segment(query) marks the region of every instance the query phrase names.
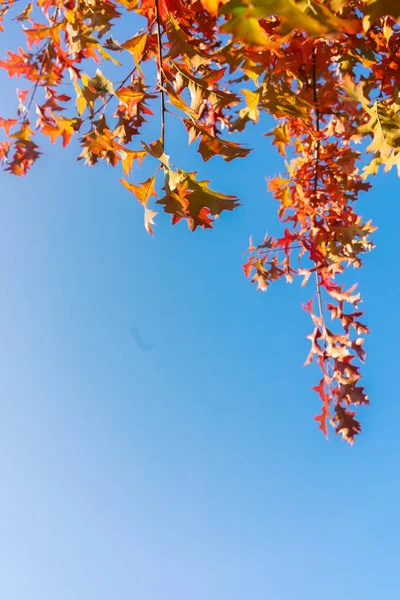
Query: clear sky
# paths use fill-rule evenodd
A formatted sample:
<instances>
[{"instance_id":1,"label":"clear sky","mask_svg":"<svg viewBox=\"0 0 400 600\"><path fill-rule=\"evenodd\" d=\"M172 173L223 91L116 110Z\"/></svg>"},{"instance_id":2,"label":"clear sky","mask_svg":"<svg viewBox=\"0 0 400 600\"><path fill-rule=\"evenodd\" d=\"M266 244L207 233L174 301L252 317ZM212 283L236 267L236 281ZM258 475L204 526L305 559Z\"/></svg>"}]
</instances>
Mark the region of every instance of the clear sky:
<instances>
[{"instance_id":1,"label":"clear sky","mask_svg":"<svg viewBox=\"0 0 400 600\"><path fill-rule=\"evenodd\" d=\"M367 257L363 271L351 272L364 298L365 320L371 326L363 377L373 405L362 413L363 433L352 448L332 435L327 442L313 420L320 402L310 387L319 380L316 367L301 368L309 349L310 321L300 306L314 291L282 283L261 294L242 275L241 266L250 233L259 241L266 231L277 233L276 205L266 192L265 177L283 169L267 138L256 138L250 128L247 139L256 149L251 159L227 164L218 159L205 164L187 148L181 129L167 127L168 152L177 164L198 169L216 189L241 196L242 208L221 216L213 231L188 232L185 222L172 228L166 215L157 216L154 240L144 231L142 208L117 181L121 171L102 166L91 169L75 162L76 146L62 152L59 143L46 153L25 180L1 173L0 298L0 476L0 598L11 600L333 600L343 596L357 600L399 599L400 479L398 429L398 242L400 185L395 173L374 179L374 189L359 202L362 215L375 220L377 249ZM147 352L135 342L132 327L153 350ZM13 100L9 92L0 102L1 112L6 114Z\"/></svg>"}]
</instances>

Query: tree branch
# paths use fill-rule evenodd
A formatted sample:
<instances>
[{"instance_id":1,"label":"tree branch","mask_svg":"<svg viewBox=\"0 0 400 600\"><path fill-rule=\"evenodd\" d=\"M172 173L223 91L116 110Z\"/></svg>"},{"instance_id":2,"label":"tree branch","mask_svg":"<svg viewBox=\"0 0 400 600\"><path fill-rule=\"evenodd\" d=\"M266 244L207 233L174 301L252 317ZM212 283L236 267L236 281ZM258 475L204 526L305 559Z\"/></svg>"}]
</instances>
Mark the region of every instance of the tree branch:
<instances>
[{"instance_id":1,"label":"tree branch","mask_svg":"<svg viewBox=\"0 0 400 600\"><path fill-rule=\"evenodd\" d=\"M28 114L31 107L37 91L41 77L43 72L46 59L51 42L51 38L50 37L44 49L43 57L41 63L39 70L38 76L35 82L29 102L27 108L27 112ZM58 6L52 19L54 25L55 21L56 22L59 12Z\"/></svg>"},{"instance_id":2,"label":"tree branch","mask_svg":"<svg viewBox=\"0 0 400 600\"><path fill-rule=\"evenodd\" d=\"M314 187L314 196L315 202L317 199L318 182L319 170L319 161L320 141L319 137L320 127L320 111L318 103L318 99L317 78L316 48L314 46L313 50L312 61L312 75L313 95L313 99L315 111L316 121L316 129L318 136L316 144L315 157L315 164Z\"/></svg>"},{"instance_id":3,"label":"tree branch","mask_svg":"<svg viewBox=\"0 0 400 600\"><path fill-rule=\"evenodd\" d=\"M320 127L320 111L318 103L317 71L317 55L316 48L314 45L312 57L312 76L313 98L315 113L315 127L318 137L316 141L315 158L315 164L314 183L313 187L314 201L317 201L319 171L320 153L320 141L319 137ZM318 269L315 272L319 312L322 326L325 331L326 329L323 308L320 279Z\"/></svg>"},{"instance_id":4,"label":"tree branch","mask_svg":"<svg viewBox=\"0 0 400 600\"><path fill-rule=\"evenodd\" d=\"M159 0L155 0L156 20L157 39L158 49L158 65L159 87L160 96L161 112L161 141L163 152L165 151L165 114L166 110L165 103L164 86L163 67L162 44L161 21L159 7Z\"/></svg>"}]
</instances>

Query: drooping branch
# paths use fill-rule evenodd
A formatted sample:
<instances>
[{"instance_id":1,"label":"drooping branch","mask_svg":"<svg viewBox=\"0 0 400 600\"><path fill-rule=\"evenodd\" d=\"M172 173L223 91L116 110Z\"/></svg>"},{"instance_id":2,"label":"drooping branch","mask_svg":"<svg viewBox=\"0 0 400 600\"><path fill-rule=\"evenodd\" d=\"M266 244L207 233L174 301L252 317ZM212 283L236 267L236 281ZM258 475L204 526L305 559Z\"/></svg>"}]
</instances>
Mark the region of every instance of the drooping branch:
<instances>
[{"instance_id":1,"label":"drooping branch","mask_svg":"<svg viewBox=\"0 0 400 600\"><path fill-rule=\"evenodd\" d=\"M159 85L160 101L161 123L161 142L163 153L165 149L165 115L166 109L165 104L164 85L163 64L162 43L161 20L159 6L159 0L155 0L156 20L157 41L158 51L158 73Z\"/></svg>"},{"instance_id":2,"label":"drooping branch","mask_svg":"<svg viewBox=\"0 0 400 600\"><path fill-rule=\"evenodd\" d=\"M318 102L317 74L317 54L315 45L313 49L312 60L312 76L313 96L313 100L315 112L315 126L317 134L316 148L315 151L315 164L314 187L314 200L317 200L318 183L319 171L320 149L320 141L319 137L320 127L320 110Z\"/></svg>"},{"instance_id":3,"label":"drooping branch","mask_svg":"<svg viewBox=\"0 0 400 600\"><path fill-rule=\"evenodd\" d=\"M320 131L320 111L318 101L317 70L317 53L316 48L314 45L312 56L312 77L313 99L315 114L315 128L317 136L315 151L314 180L313 189L314 201L317 202L318 188L318 183L320 163L320 147L321 147L319 135ZM315 270L318 304L321 322L324 330L326 330L324 319L323 305L322 300L321 288L318 269Z\"/></svg>"},{"instance_id":4,"label":"drooping branch","mask_svg":"<svg viewBox=\"0 0 400 600\"><path fill-rule=\"evenodd\" d=\"M33 103L37 90L39 86L40 82L45 66L46 62L46 58L48 57L49 50L51 43L51 39L50 37L43 51L43 57L39 68L39 72L33 88L29 102L27 108L27 113L28 113ZM59 14L59 8L58 6L55 12L52 20L55 24Z\"/></svg>"}]
</instances>

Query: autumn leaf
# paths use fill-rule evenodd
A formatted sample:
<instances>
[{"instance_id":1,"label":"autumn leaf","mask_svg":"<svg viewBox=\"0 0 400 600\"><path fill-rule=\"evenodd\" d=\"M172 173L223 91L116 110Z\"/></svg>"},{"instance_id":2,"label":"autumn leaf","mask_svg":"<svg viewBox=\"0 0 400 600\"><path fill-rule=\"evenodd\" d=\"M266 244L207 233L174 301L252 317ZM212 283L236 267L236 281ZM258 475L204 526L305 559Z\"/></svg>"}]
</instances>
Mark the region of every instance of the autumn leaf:
<instances>
[{"instance_id":1,"label":"autumn leaf","mask_svg":"<svg viewBox=\"0 0 400 600\"><path fill-rule=\"evenodd\" d=\"M148 208L148 201L153 196L157 196L155 189L155 177L154 175L142 183L137 185L130 183L126 180L120 179L121 183L133 194L144 207L144 221L146 230L152 235L152 229L151 225L155 225L153 220L157 213L149 209Z\"/></svg>"},{"instance_id":2,"label":"autumn leaf","mask_svg":"<svg viewBox=\"0 0 400 600\"><path fill-rule=\"evenodd\" d=\"M187 186L190 191L189 200L189 211L192 216L198 214L205 207L209 209L212 216L216 217L220 215L222 211L227 210L231 211L238 207L239 203L237 197L216 192L212 190L208 187L208 181L200 181L195 178L196 173L185 173L185 181Z\"/></svg>"},{"instance_id":3,"label":"autumn leaf","mask_svg":"<svg viewBox=\"0 0 400 600\"><path fill-rule=\"evenodd\" d=\"M170 48L167 57L174 59L179 56L181 56L185 62L186 66L193 66L195 69L202 65L210 63L212 58L199 49L199 45L195 45L192 40L188 39L184 32L179 25L178 21L170 13L169 18L169 26L166 31L170 44ZM210 0L211 4L216 1L218 4L219 0Z\"/></svg>"},{"instance_id":4,"label":"autumn leaf","mask_svg":"<svg viewBox=\"0 0 400 600\"><path fill-rule=\"evenodd\" d=\"M270 132L264 135L268 136L272 136L274 138L272 143L277 146L279 152L282 156L286 157L286 148L290 143L290 138L288 129L286 125L282 125L284 126L279 126L274 129Z\"/></svg>"},{"instance_id":5,"label":"autumn leaf","mask_svg":"<svg viewBox=\"0 0 400 600\"><path fill-rule=\"evenodd\" d=\"M220 0L201 0L201 2L204 7L211 15L216 16L218 15L218 9L220 2Z\"/></svg>"},{"instance_id":6,"label":"autumn leaf","mask_svg":"<svg viewBox=\"0 0 400 600\"><path fill-rule=\"evenodd\" d=\"M157 214L158 213L149 209L145 205L144 210L144 222L146 230L151 234L149 235L153 235L152 225L155 225L154 218Z\"/></svg>"},{"instance_id":7,"label":"autumn leaf","mask_svg":"<svg viewBox=\"0 0 400 600\"><path fill-rule=\"evenodd\" d=\"M115 137L109 128L103 115L99 120L93 122L91 130L84 135L81 140L81 145L83 146L83 150L77 160L85 160L85 163L92 166L100 160L105 160L114 167L121 161L121 156L125 152L125 148L116 142Z\"/></svg>"},{"instance_id":8,"label":"autumn leaf","mask_svg":"<svg viewBox=\"0 0 400 600\"><path fill-rule=\"evenodd\" d=\"M38 26L31 29L25 29L23 30L27 40L28 48L34 43L38 45L41 41L49 38L51 40L56 44L61 45L60 32L64 23L59 23L56 25L48 27L44 27Z\"/></svg>"},{"instance_id":9,"label":"autumn leaf","mask_svg":"<svg viewBox=\"0 0 400 600\"><path fill-rule=\"evenodd\" d=\"M21 126L19 130L10 135L10 139L11 138L21 141L30 141L32 137L34 134L30 127L30 123L28 122L24 122Z\"/></svg>"},{"instance_id":10,"label":"autumn leaf","mask_svg":"<svg viewBox=\"0 0 400 600\"><path fill-rule=\"evenodd\" d=\"M224 140L211 134L210 130L195 123L187 119L183 119L183 121L189 134L189 143L200 137L199 151L204 161L207 161L214 156L218 155L222 157L225 161L229 162L237 158L244 158L252 151L243 147L236 143Z\"/></svg>"},{"instance_id":11,"label":"autumn leaf","mask_svg":"<svg viewBox=\"0 0 400 600\"><path fill-rule=\"evenodd\" d=\"M237 198L234 196L227 195L213 191L208 186L209 181L200 181L196 179L196 173L191 173L180 170L175 172L168 168L168 178L165 186L166 194L164 197L157 201L157 203L163 205L165 211L180 219L186 217L190 229L194 230L199 226L203 228L211 228L212 218L216 218L225 210L231 211L239 205Z\"/></svg>"},{"instance_id":12,"label":"autumn leaf","mask_svg":"<svg viewBox=\"0 0 400 600\"><path fill-rule=\"evenodd\" d=\"M102 73L100 69L97 69L95 76L92 78L85 75L82 76L82 80L85 86L93 93L100 95L110 94L114 94L114 88L112 82L105 77Z\"/></svg>"},{"instance_id":13,"label":"autumn leaf","mask_svg":"<svg viewBox=\"0 0 400 600\"><path fill-rule=\"evenodd\" d=\"M140 203L147 206L148 201L151 196L156 196L155 187L155 177L153 176L149 178L149 179L142 183L137 185L131 183L125 180L121 179L121 183L132 193L136 196Z\"/></svg>"},{"instance_id":14,"label":"autumn leaf","mask_svg":"<svg viewBox=\"0 0 400 600\"><path fill-rule=\"evenodd\" d=\"M121 52L123 49L122 45L111 36L109 36L106 40L104 44L104 48L106 48L111 51L116 52Z\"/></svg>"},{"instance_id":15,"label":"autumn leaf","mask_svg":"<svg viewBox=\"0 0 400 600\"><path fill-rule=\"evenodd\" d=\"M38 75L38 70L36 65L32 64L29 60L29 54L25 52L20 48L18 54L15 53L8 50L7 53L8 57L3 61L0 60L0 68L3 68L7 70L9 77L13 77L14 76L19 77L24 76L29 79L36 80Z\"/></svg>"},{"instance_id":16,"label":"autumn leaf","mask_svg":"<svg viewBox=\"0 0 400 600\"><path fill-rule=\"evenodd\" d=\"M170 165L169 156L165 155L163 144L161 139L157 139L149 145L142 141L142 145L145 149L147 153L155 158L163 165L169 169Z\"/></svg>"},{"instance_id":17,"label":"autumn leaf","mask_svg":"<svg viewBox=\"0 0 400 600\"><path fill-rule=\"evenodd\" d=\"M15 17L16 20L21 22L27 20L29 20L30 16L30 14L32 11L33 7L32 3L29 3L22 11L17 17Z\"/></svg>"},{"instance_id":18,"label":"autumn leaf","mask_svg":"<svg viewBox=\"0 0 400 600\"><path fill-rule=\"evenodd\" d=\"M224 33L230 33L235 40L258 47L269 47L270 41L264 30L256 17L252 16L248 9L244 6L235 6L232 1L226 4L221 12L231 14L230 20L226 23L221 28Z\"/></svg>"},{"instance_id":19,"label":"autumn leaf","mask_svg":"<svg viewBox=\"0 0 400 600\"><path fill-rule=\"evenodd\" d=\"M140 63L143 57L147 41L147 34L144 33L134 37L121 44L122 48L130 52L133 57L136 67L143 77L142 71L140 67Z\"/></svg>"},{"instance_id":20,"label":"autumn leaf","mask_svg":"<svg viewBox=\"0 0 400 600\"><path fill-rule=\"evenodd\" d=\"M72 119L61 118L54 115L54 124L50 123L45 123L41 128L41 132L45 135L49 136L51 143L54 143L61 135L62 139L62 144L64 148L70 141L71 137L74 133L78 131L81 124L81 119L74 118Z\"/></svg>"},{"instance_id":21,"label":"autumn leaf","mask_svg":"<svg viewBox=\"0 0 400 600\"><path fill-rule=\"evenodd\" d=\"M319 424L319 428L327 438L328 432L327 423L330 417L329 406L329 396L327 383L325 379L326 378L322 378L318 386L314 386L312 389L319 394L323 404L321 414L315 417L315 419Z\"/></svg>"},{"instance_id":22,"label":"autumn leaf","mask_svg":"<svg viewBox=\"0 0 400 600\"><path fill-rule=\"evenodd\" d=\"M133 107L141 101L142 101L145 96L144 93L128 87L123 87L116 91L115 94L128 109L130 112Z\"/></svg>"},{"instance_id":23,"label":"autumn leaf","mask_svg":"<svg viewBox=\"0 0 400 600\"><path fill-rule=\"evenodd\" d=\"M17 119L4 119L0 117L0 128L2 128L8 136L10 133L10 129L19 123Z\"/></svg>"},{"instance_id":24,"label":"autumn leaf","mask_svg":"<svg viewBox=\"0 0 400 600\"><path fill-rule=\"evenodd\" d=\"M347 441L351 444L354 443L355 436L359 434L361 430L361 426L359 422L355 418L354 420L355 413L344 408L340 405L337 405L335 409L335 417L334 421L336 425L336 433L341 434L343 439Z\"/></svg>"},{"instance_id":25,"label":"autumn leaf","mask_svg":"<svg viewBox=\"0 0 400 600\"><path fill-rule=\"evenodd\" d=\"M233 15L231 19L224 27L224 31L232 32L235 38L247 43L262 46L268 46L268 38L259 24L257 19L275 15L281 18L280 32L284 35L290 33L296 29L304 31L311 36L318 36L341 32L355 33L361 28L356 20L351 21L338 18L325 6L313 0L298 3L294 0L254 0L250 6L240 0L230 0L223 7L221 13Z\"/></svg>"},{"instance_id":26,"label":"autumn leaf","mask_svg":"<svg viewBox=\"0 0 400 600\"><path fill-rule=\"evenodd\" d=\"M184 67L179 65L173 61L170 62L174 70L179 77L184 87L188 87L192 101L190 106L193 111L198 112L200 106L204 99L208 99L211 104L218 110L231 104L236 104L238 101L235 95L221 90L212 89L203 79L195 77L186 71Z\"/></svg>"},{"instance_id":27,"label":"autumn leaf","mask_svg":"<svg viewBox=\"0 0 400 600\"><path fill-rule=\"evenodd\" d=\"M134 161L138 161L139 165L141 165L144 159L147 154L145 151L133 151L128 149L122 150L123 154L122 163L123 169L125 176L128 176L132 168Z\"/></svg>"},{"instance_id":28,"label":"autumn leaf","mask_svg":"<svg viewBox=\"0 0 400 600\"><path fill-rule=\"evenodd\" d=\"M183 100L181 96L177 94L170 84L167 81L163 89L166 93L168 98L168 102L187 115L193 119L197 119L197 113Z\"/></svg>"},{"instance_id":29,"label":"autumn leaf","mask_svg":"<svg viewBox=\"0 0 400 600\"><path fill-rule=\"evenodd\" d=\"M369 112L370 118L366 124L360 126L358 130L362 135L370 134L374 138L367 148L367 152L375 152L375 157L379 159L378 165L382 164L387 165L391 168L394 163L392 156L393 149L400 150L400 112L394 106L390 107L386 106L382 103L377 101Z\"/></svg>"}]
</instances>

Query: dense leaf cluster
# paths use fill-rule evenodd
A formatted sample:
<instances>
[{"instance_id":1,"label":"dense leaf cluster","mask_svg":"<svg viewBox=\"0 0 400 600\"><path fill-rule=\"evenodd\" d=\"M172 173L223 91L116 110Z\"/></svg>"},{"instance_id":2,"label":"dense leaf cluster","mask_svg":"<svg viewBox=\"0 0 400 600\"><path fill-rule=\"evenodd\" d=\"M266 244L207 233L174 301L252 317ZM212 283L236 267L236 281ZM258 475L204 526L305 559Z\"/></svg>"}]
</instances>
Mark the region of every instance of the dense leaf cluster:
<instances>
[{"instance_id":1,"label":"dense leaf cluster","mask_svg":"<svg viewBox=\"0 0 400 600\"><path fill-rule=\"evenodd\" d=\"M25 175L40 155L40 134L66 147L72 136L80 137L80 159L93 166L101 160L123 169L122 183L143 206L145 227L151 233L158 206L172 216L172 224L185 219L190 229L211 228L215 217L238 206L238 199L213 190L193 172L183 171L165 151L165 117L168 112L182 120L190 143L196 143L204 162L217 155L228 161L249 156L250 149L229 139L233 132L240 133L264 111L276 118L275 126L266 133L285 160L286 172L269 180L269 188L277 202L284 233L277 237L267 236L259 246L251 244L244 272L263 291L276 279L302 277L304 284L312 277L316 293L304 307L312 317L311 348L307 363L315 360L322 372L316 390L323 405L316 419L326 436L329 422L350 444L361 429L354 408L369 402L360 381L360 363L364 361L363 336L369 329L360 321L359 295L337 283L346 266L360 267L364 253L372 248L371 234L375 228L357 214L356 203L360 192L370 189L365 179L382 167L386 171L400 164L400 1L387 0L39 0L21 7L18 0L0 0L1 29L9 16L20 24L26 44L9 51L0 64L10 77L24 79L23 89L19 89L17 114L0 118L4 139L0 143L0 155L6 170L17 176ZM135 165L145 160L154 162L154 174L142 183L129 181ZM150 144L142 142L142 128L150 118L160 121L160 137ZM137 25L137 32L127 40L114 39L116 25L128 19ZM367 147L370 159L366 167L360 167L362 157L356 145L366 137L372 138ZM115 79L105 77L100 67L104 64L115 66ZM156 178L163 178L161 198L156 192ZM127 57L132 65L124 72ZM148 66L156 65L156 77Z\"/></svg>"}]
</instances>

